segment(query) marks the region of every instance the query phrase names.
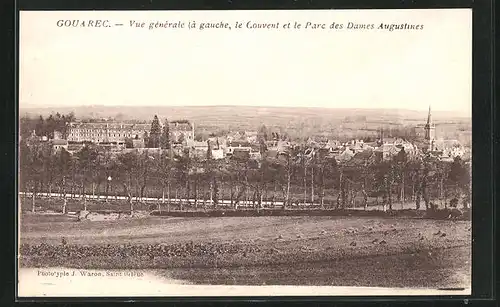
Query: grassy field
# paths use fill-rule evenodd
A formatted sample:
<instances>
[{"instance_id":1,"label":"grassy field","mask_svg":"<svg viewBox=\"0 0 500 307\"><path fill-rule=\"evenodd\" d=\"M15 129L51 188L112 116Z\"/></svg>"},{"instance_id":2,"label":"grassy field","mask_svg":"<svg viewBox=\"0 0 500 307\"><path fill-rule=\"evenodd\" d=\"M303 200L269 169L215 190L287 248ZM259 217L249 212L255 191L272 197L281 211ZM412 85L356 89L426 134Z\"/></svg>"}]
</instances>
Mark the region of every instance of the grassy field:
<instances>
[{"instance_id":1,"label":"grassy field","mask_svg":"<svg viewBox=\"0 0 500 307\"><path fill-rule=\"evenodd\" d=\"M248 285L271 284L400 287L469 287L471 237L469 221L353 217L233 217L211 218L178 218L152 217L111 221L87 221L77 222L72 218L60 215L22 214L20 229L21 254L20 263L22 267L67 267L93 269L105 269L118 268L155 270L167 278L186 280L193 283L210 284L244 284Z\"/></svg>"}]
</instances>

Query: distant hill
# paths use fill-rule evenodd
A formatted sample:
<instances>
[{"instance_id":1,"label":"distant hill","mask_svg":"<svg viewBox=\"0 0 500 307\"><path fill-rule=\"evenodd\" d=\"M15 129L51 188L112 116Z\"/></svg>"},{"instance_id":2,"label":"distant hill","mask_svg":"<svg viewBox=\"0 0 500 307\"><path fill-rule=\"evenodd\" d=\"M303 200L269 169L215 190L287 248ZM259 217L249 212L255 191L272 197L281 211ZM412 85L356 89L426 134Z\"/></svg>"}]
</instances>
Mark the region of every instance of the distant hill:
<instances>
[{"instance_id":1,"label":"distant hill","mask_svg":"<svg viewBox=\"0 0 500 307\"><path fill-rule=\"evenodd\" d=\"M322 108L265 107L251 106L201 106L197 107L167 106L96 106L61 107L57 108L20 108L20 116L28 115L33 116L47 116L52 113L58 112L64 114L71 112L75 113L76 118L106 118L111 117L120 120L130 119L141 120L151 120L155 114L162 120L166 118L170 120L181 119L187 119L201 125L238 125L242 123L252 126L263 124L274 126L274 125L287 126L291 124L310 123L317 125L347 122L358 122L354 119L363 119L362 122L388 124L425 123L427 116L427 112L401 109L344 109ZM456 122L464 122L471 121L470 117L450 112L432 111L433 120L443 122L449 121Z\"/></svg>"}]
</instances>

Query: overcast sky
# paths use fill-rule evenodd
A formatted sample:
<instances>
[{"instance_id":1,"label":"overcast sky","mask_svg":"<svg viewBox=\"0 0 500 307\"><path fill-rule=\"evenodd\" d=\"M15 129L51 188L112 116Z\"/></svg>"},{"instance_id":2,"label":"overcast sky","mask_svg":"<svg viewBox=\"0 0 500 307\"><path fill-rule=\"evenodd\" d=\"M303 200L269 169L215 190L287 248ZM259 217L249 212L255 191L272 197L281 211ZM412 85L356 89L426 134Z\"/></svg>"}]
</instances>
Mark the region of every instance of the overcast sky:
<instances>
[{"instance_id":1,"label":"overcast sky","mask_svg":"<svg viewBox=\"0 0 500 307\"><path fill-rule=\"evenodd\" d=\"M447 110L470 114L471 107L472 41L470 10L408 10L388 11L380 10L352 11L287 11L93 12L22 12L20 22L20 107L99 105L177 105L182 106L221 105L296 106L342 108L399 108L425 110L431 105L433 110ZM236 20L258 22L277 22L281 25L290 21L326 23L328 27L333 22L346 24L350 22L366 24L399 23L424 24L424 29L419 31L347 30L265 30L233 29ZM210 29L206 30L138 29L129 27L129 20L145 21L147 28L150 21L228 21L233 30ZM100 28L60 28L55 25L59 19L109 19L111 24L124 23L122 27Z\"/></svg>"}]
</instances>

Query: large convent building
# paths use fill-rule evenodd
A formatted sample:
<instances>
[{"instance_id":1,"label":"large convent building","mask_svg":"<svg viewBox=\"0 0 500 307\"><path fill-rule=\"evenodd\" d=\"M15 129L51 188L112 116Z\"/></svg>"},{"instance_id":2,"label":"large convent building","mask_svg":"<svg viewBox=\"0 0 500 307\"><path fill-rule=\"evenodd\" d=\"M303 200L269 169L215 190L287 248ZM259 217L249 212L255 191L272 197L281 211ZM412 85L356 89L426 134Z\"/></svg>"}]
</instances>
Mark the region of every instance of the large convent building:
<instances>
[{"instance_id":1,"label":"large convent building","mask_svg":"<svg viewBox=\"0 0 500 307\"><path fill-rule=\"evenodd\" d=\"M85 142L112 144L124 144L127 139L143 139L150 133L151 123L146 124L113 122L87 123L74 122L69 123L67 137L68 142L80 143ZM175 121L169 122L169 128L172 142L189 141L194 140L194 124L186 120Z\"/></svg>"}]
</instances>

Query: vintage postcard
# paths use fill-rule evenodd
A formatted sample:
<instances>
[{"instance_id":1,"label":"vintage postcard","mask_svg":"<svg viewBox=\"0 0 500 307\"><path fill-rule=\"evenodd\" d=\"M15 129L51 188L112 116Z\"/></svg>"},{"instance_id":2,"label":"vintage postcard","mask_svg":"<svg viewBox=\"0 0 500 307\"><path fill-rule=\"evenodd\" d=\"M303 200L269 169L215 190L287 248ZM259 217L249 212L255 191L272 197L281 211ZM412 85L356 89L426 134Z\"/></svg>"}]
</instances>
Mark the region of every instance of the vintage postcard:
<instances>
[{"instance_id":1,"label":"vintage postcard","mask_svg":"<svg viewBox=\"0 0 500 307\"><path fill-rule=\"evenodd\" d=\"M471 158L472 14L470 9L418 10L194 11L21 11L19 23L19 146L18 297L174 296L429 295L462 295L471 293Z\"/></svg>"}]
</instances>

